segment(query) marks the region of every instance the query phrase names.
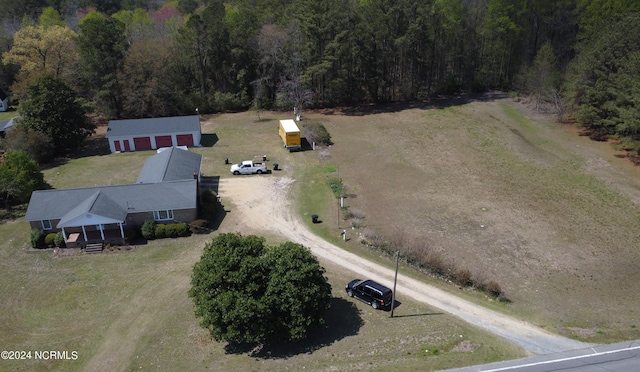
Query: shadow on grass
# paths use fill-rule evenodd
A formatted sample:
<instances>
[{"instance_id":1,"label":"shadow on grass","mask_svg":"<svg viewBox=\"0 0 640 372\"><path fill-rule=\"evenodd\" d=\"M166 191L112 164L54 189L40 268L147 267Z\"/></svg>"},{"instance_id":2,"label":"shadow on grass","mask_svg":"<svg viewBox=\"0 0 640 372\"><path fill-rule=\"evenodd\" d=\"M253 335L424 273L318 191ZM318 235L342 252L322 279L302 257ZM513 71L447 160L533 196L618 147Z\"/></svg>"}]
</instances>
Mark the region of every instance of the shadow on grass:
<instances>
[{"instance_id":1,"label":"shadow on grass","mask_svg":"<svg viewBox=\"0 0 640 372\"><path fill-rule=\"evenodd\" d=\"M201 136L201 145L204 147L213 147L219 140L218 135L214 133L208 134L204 134L204 132Z\"/></svg>"},{"instance_id":2,"label":"shadow on grass","mask_svg":"<svg viewBox=\"0 0 640 372\"><path fill-rule=\"evenodd\" d=\"M265 123L274 121L277 119L271 118L260 117L253 121L255 123Z\"/></svg>"},{"instance_id":3,"label":"shadow on grass","mask_svg":"<svg viewBox=\"0 0 640 372\"><path fill-rule=\"evenodd\" d=\"M398 315L394 315L393 319L394 318L398 318L417 317L427 316L438 315L445 315L445 313L441 313L426 313L414 314Z\"/></svg>"},{"instance_id":4,"label":"shadow on grass","mask_svg":"<svg viewBox=\"0 0 640 372\"><path fill-rule=\"evenodd\" d=\"M225 347L225 351L230 354L240 354L249 353L251 357L266 359L282 359L301 354L311 353L322 348L330 345L346 337L356 335L364 323L360 315L360 312L354 303L342 298L331 298L331 306L326 315L326 322L324 327L315 331L310 335L306 339L294 342L269 342L262 344L236 344L230 343Z\"/></svg>"},{"instance_id":5,"label":"shadow on grass","mask_svg":"<svg viewBox=\"0 0 640 372\"><path fill-rule=\"evenodd\" d=\"M64 165L71 159L78 159L86 157L110 155L111 152L108 139L102 135L95 135L85 139L79 147L74 151L69 152L65 155L55 157L49 162L41 164L41 169L48 169Z\"/></svg>"},{"instance_id":6,"label":"shadow on grass","mask_svg":"<svg viewBox=\"0 0 640 372\"><path fill-rule=\"evenodd\" d=\"M85 139L82 144L76 152L69 155L69 157L74 159L77 158L107 155L111 154L111 152L108 139L103 136L92 136Z\"/></svg>"},{"instance_id":7,"label":"shadow on grass","mask_svg":"<svg viewBox=\"0 0 640 372\"><path fill-rule=\"evenodd\" d=\"M213 231L214 231L218 230L222 222L226 216L231 211L226 210L221 202L220 203L216 202L215 205L214 214L213 218L209 219L209 228Z\"/></svg>"},{"instance_id":8,"label":"shadow on grass","mask_svg":"<svg viewBox=\"0 0 640 372\"><path fill-rule=\"evenodd\" d=\"M24 218L28 204L21 204L17 205L12 205L9 209L4 206L0 210L0 224L4 224L8 222L13 221Z\"/></svg>"},{"instance_id":9,"label":"shadow on grass","mask_svg":"<svg viewBox=\"0 0 640 372\"><path fill-rule=\"evenodd\" d=\"M302 138L301 139L301 147L300 151L312 151L313 149L312 145L311 145L305 137L304 137Z\"/></svg>"},{"instance_id":10,"label":"shadow on grass","mask_svg":"<svg viewBox=\"0 0 640 372\"><path fill-rule=\"evenodd\" d=\"M417 108L422 109L445 108L467 104L473 102L486 102L500 99L507 98L509 94L502 92L488 92L484 93L477 93L435 97L426 100L402 102L395 102L375 104L361 105L345 108L341 108L334 110L322 110L325 114L329 115L337 113L349 116L361 116L373 114L399 112L404 110Z\"/></svg>"}]
</instances>

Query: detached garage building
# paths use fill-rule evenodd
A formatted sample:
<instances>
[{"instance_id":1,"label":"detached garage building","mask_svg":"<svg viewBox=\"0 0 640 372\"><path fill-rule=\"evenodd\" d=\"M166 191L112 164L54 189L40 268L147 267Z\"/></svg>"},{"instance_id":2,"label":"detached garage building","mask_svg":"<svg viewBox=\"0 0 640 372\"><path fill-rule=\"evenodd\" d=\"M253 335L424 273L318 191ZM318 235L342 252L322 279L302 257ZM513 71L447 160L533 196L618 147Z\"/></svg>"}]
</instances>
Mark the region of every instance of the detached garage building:
<instances>
[{"instance_id":1,"label":"detached garage building","mask_svg":"<svg viewBox=\"0 0 640 372\"><path fill-rule=\"evenodd\" d=\"M110 120L106 135L109 141L111 152L122 152L148 150L152 150L164 147L189 146L200 146L201 136L199 115L188 116L138 119L116 120Z\"/></svg>"}]
</instances>

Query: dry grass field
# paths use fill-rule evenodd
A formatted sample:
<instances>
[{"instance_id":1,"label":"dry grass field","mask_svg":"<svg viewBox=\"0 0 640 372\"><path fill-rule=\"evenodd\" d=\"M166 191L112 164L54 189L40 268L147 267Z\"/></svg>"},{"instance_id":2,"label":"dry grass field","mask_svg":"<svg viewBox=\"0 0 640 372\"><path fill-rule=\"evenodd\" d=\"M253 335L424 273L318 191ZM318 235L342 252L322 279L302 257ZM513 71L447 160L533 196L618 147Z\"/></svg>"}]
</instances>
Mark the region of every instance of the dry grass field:
<instances>
[{"instance_id":1,"label":"dry grass field","mask_svg":"<svg viewBox=\"0 0 640 372\"><path fill-rule=\"evenodd\" d=\"M544 117L537 116L509 98L486 102L448 102L436 107L414 108L390 107L374 112L337 112L307 115L307 119L324 122L335 143L321 161L336 168L347 189L347 205L364 213L363 225L392 241L402 234L405 245L417 245L439 253L457 268L470 270L475 277L498 282L512 303L501 309L557 333L590 342L603 342L640 337L640 301L636 295L640 288L640 171L607 144L595 142L577 134L575 128L561 126ZM339 221L332 218L334 229Z\"/></svg>"},{"instance_id":2,"label":"dry grass field","mask_svg":"<svg viewBox=\"0 0 640 372\"><path fill-rule=\"evenodd\" d=\"M339 176L348 189L347 205L363 211L363 229L349 231L350 237L369 228L390 239L400 232L412 243L439 252L458 266L499 283L512 302L501 305L476 292L464 291L418 272L411 274L453 291L467 298L558 333L593 343L640 337L638 318L640 215L640 177L637 169L618 157L606 144L595 143L545 119L523 114L522 106L507 99L450 103L435 107L382 107L326 112L307 112L305 119L324 123L336 144L329 148L290 154L283 149L277 134L277 120L289 114L262 113L259 121L255 113L219 114L204 119L205 146L192 150L204 155L203 172L207 176L232 177L223 160L240 161L264 154L282 167L282 174L296 178L294 203L306 222L310 213L319 213L324 223L311 226L318 234L364 256L392 265L388 258L368 250L355 239L340 244L338 231L348 223L340 219L326 179ZM334 296L328 327L304 344L271 346L255 354L211 341L193 316L193 306L186 294L192 269L210 235L148 242L126 252L60 257L50 251L28 250L28 225L21 218L5 220L0 224L0 350L77 350L79 357L74 361L0 361L0 370L300 370L435 370L519 357L523 351L436 309L404 300L396 319L347 298L342 288L353 274L339 267L325 266ZM133 182L148 153L110 154L95 150L92 156L64 160L45 170L45 179L55 188ZM221 196L225 209L217 231L259 232L234 215L233 201ZM280 237L267 235L275 243Z\"/></svg>"}]
</instances>

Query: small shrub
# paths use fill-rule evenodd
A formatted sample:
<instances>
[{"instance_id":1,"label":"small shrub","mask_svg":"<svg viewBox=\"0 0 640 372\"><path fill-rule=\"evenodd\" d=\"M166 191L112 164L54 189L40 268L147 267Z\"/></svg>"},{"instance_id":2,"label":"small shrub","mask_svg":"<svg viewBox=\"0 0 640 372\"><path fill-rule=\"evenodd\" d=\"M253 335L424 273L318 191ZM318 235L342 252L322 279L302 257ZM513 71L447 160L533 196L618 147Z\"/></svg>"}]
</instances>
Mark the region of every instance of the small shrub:
<instances>
[{"instance_id":1,"label":"small shrub","mask_svg":"<svg viewBox=\"0 0 640 372\"><path fill-rule=\"evenodd\" d=\"M378 232L372 228L367 228L363 231L362 235L363 239L363 243L368 245L375 246L380 246L384 244L384 240Z\"/></svg>"},{"instance_id":2,"label":"small shrub","mask_svg":"<svg viewBox=\"0 0 640 372\"><path fill-rule=\"evenodd\" d=\"M344 192L344 188L343 184L342 179L336 178L330 178L328 181L329 186L336 197L337 198L341 197L342 196Z\"/></svg>"},{"instance_id":3,"label":"small shrub","mask_svg":"<svg viewBox=\"0 0 640 372\"><path fill-rule=\"evenodd\" d=\"M45 245L50 248L55 246L56 233L50 233L45 236Z\"/></svg>"},{"instance_id":4,"label":"small shrub","mask_svg":"<svg viewBox=\"0 0 640 372\"><path fill-rule=\"evenodd\" d=\"M189 228L190 232L194 234L205 234L210 231L207 227L209 223L209 221L202 219L197 219L199 220L192 221Z\"/></svg>"},{"instance_id":5,"label":"small shrub","mask_svg":"<svg viewBox=\"0 0 640 372\"><path fill-rule=\"evenodd\" d=\"M471 286L473 284L472 279L472 275L470 271L466 269L461 269L455 272L455 282L459 285L463 287Z\"/></svg>"},{"instance_id":6,"label":"small shrub","mask_svg":"<svg viewBox=\"0 0 640 372\"><path fill-rule=\"evenodd\" d=\"M32 229L30 233L30 243L32 247L37 249L46 247L45 242L45 234L43 230L37 229Z\"/></svg>"},{"instance_id":7,"label":"small shrub","mask_svg":"<svg viewBox=\"0 0 640 372\"><path fill-rule=\"evenodd\" d=\"M483 291L486 289L487 277L484 271L482 270L480 271L475 273L472 280L473 280L473 284L474 288L478 290Z\"/></svg>"},{"instance_id":8,"label":"small shrub","mask_svg":"<svg viewBox=\"0 0 640 372\"><path fill-rule=\"evenodd\" d=\"M164 236L168 238L175 238L185 236L187 236L189 232L189 228L187 224L185 223L173 223L169 224L166 224L164 228Z\"/></svg>"},{"instance_id":9,"label":"small shrub","mask_svg":"<svg viewBox=\"0 0 640 372\"><path fill-rule=\"evenodd\" d=\"M176 232L176 237L181 237L188 236L189 234L189 228L187 224L185 223L176 223L174 228Z\"/></svg>"},{"instance_id":10,"label":"small shrub","mask_svg":"<svg viewBox=\"0 0 640 372\"><path fill-rule=\"evenodd\" d=\"M364 219L365 217L365 216L364 212L357 208L349 208L350 213L352 218Z\"/></svg>"},{"instance_id":11,"label":"small shrub","mask_svg":"<svg viewBox=\"0 0 640 372\"><path fill-rule=\"evenodd\" d=\"M141 228L141 233L144 238L148 240L151 240L155 238L155 230L156 222L152 220L146 220Z\"/></svg>"},{"instance_id":12,"label":"small shrub","mask_svg":"<svg viewBox=\"0 0 640 372\"><path fill-rule=\"evenodd\" d=\"M161 239L166 237L166 225L164 224L156 224L155 227L154 234L156 239Z\"/></svg>"},{"instance_id":13,"label":"small shrub","mask_svg":"<svg viewBox=\"0 0 640 372\"><path fill-rule=\"evenodd\" d=\"M424 263L434 274L442 276L446 274L447 269L446 268L447 266L443 259L442 255L437 252L430 252L426 259Z\"/></svg>"},{"instance_id":14,"label":"small shrub","mask_svg":"<svg viewBox=\"0 0 640 372\"><path fill-rule=\"evenodd\" d=\"M164 233L165 237L170 238L174 238L178 236L177 233L176 224L170 223L172 224L166 224L165 226Z\"/></svg>"},{"instance_id":15,"label":"small shrub","mask_svg":"<svg viewBox=\"0 0 640 372\"><path fill-rule=\"evenodd\" d=\"M360 228L362 225L362 219L358 218L352 218L350 222L352 227L355 228Z\"/></svg>"},{"instance_id":16,"label":"small shrub","mask_svg":"<svg viewBox=\"0 0 640 372\"><path fill-rule=\"evenodd\" d=\"M493 281L489 281L487 284L486 289L487 293L492 297L497 298L502 294L502 290L500 286L497 282Z\"/></svg>"},{"instance_id":17,"label":"small shrub","mask_svg":"<svg viewBox=\"0 0 640 372\"><path fill-rule=\"evenodd\" d=\"M510 303L511 301L506 295L504 292L501 292L499 296L497 298L498 301L501 302L506 303Z\"/></svg>"},{"instance_id":18,"label":"small shrub","mask_svg":"<svg viewBox=\"0 0 640 372\"><path fill-rule=\"evenodd\" d=\"M64 235L63 235L62 231L61 231L57 233L55 239L54 238L54 243L56 247L65 248L66 246L64 239Z\"/></svg>"}]
</instances>

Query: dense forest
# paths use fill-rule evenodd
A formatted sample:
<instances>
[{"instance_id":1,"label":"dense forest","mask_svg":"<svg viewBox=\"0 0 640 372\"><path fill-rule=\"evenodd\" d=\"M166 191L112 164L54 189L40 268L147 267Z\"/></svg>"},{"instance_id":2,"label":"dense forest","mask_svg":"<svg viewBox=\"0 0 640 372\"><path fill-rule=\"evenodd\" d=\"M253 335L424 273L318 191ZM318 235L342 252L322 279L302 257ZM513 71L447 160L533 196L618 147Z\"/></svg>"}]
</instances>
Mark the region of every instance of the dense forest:
<instances>
[{"instance_id":1,"label":"dense forest","mask_svg":"<svg viewBox=\"0 0 640 372\"><path fill-rule=\"evenodd\" d=\"M436 96L500 89L529 97L537 109L553 110L560 118L576 120L596 138L615 138L619 147L637 155L640 143L640 0L201 0L24 0L0 0L2 27L0 31L0 87L9 92L14 103L26 99L29 88L45 73L61 80L92 105L90 110L109 118L126 118L192 114L197 107L201 113L254 109L285 109L420 100Z\"/></svg>"}]
</instances>

